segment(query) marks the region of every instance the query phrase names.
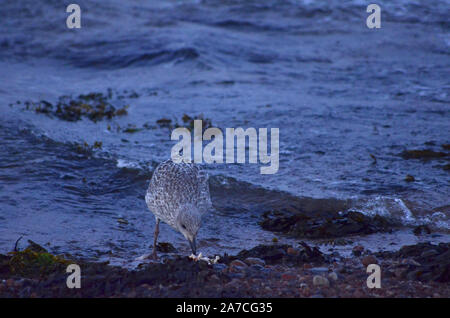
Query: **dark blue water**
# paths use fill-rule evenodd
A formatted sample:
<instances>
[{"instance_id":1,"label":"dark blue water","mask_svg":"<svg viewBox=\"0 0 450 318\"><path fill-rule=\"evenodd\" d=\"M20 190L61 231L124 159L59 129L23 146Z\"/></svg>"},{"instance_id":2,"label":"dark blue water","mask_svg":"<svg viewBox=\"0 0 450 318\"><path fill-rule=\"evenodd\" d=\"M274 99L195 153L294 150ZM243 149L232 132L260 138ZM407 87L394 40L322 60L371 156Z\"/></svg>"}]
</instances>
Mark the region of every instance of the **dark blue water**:
<instances>
[{"instance_id":1,"label":"dark blue water","mask_svg":"<svg viewBox=\"0 0 450 318\"><path fill-rule=\"evenodd\" d=\"M403 159L399 154L406 149L428 149L445 152L441 145L450 144L450 67L449 1L378 1L382 11L382 28L371 30L365 26L367 2L363 1L213 1L78 1L82 11L82 29L66 29L65 4L58 1L26 1L1 3L0 12L0 146L0 249L8 252L21 234L40 243L48 242L54 251L97 257L129 258L148 252L153 230L153 217L147 210L143 197L152 171L157 164L171 155L170 131L155 124L158 119L167 118L180 121L183 114L208 117L216 127L280 127L280 169L276 175L260 175L258 164L207 165L218 212L206 221L201 233L204 250L213 253L225 250L234 251L242 247L270 241L273 234L261 230L257 224L258 216L270 202L288 200L288 196L262 189L285 191L307 200L328 199L368 214L380 214L402 220L407 225L430 223L440 231L448 230L450 215L449 188L448 157L427 161ZM129 105L128 115L96 122L86 119L70 122L24 109L24 101L57 101L60 96L105 92L109 89L120 93L110 100L115 105ZM102 141L102 148L87 154L77 153L74 143ZM164 227L161 238L189 250L181 237ZM142 129L132 134L123 131L130 126ZM406 175L413 175L416 182L405 182ZM116 222L123 217L129 224Z\"/></svg>"}]
</instances>

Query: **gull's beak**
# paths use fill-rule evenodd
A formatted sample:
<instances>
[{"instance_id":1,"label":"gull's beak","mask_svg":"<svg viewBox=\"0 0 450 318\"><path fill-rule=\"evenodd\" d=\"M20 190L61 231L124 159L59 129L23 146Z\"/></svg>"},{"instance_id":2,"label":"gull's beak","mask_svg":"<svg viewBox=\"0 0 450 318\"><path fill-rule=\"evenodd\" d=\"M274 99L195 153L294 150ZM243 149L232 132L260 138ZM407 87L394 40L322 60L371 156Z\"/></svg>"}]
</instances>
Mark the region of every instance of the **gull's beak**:
<instances>
[{"instance_id":1,"label":"gull's beak","mask_svg":"<svg viewBox=\"0 0 450 318\"><path fill-rule=\"evenodd\" d=\"M189 240L189 241L193 254L196 255L196 239L194 236L192 240Z\"/></svg>"}]
</instances>

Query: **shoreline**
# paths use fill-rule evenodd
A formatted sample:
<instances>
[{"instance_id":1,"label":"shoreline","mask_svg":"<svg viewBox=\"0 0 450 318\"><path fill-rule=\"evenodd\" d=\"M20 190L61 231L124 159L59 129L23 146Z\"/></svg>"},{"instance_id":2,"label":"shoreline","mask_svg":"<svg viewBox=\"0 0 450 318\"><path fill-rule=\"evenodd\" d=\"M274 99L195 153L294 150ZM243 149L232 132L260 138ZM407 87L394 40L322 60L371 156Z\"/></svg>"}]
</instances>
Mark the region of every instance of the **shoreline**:
<instances>
[{"instance_id":1,"label":"shoreline","mask_svg":"<svg viewBox=\"0 0 450 318\"><path fill-rule=\"evenodd\" d=\"M0 256L0 297L7 297L168 297L314 297L441 297L450 298L450 243L441 243L437 245L426 243L404 246L395 252L371 252L360 246L353 247L352 257L337 258L334 253L328 254L323 253L317 248L301 242L297 246L275 243L271 245L260 245L232 256L222 255L217 264L209 264L204 261L194 261L186 256L174 255L166 258L163 263L153 262L142 264L135 271L103 263L83 261L79 259L68 260L51 254L34 242L29 241L30 245L26 249ZM81 271L81 289L69 289L66 285L67 278L70 274L66 273L67 264L79 264ZM369 275L366 271L366 265L374 263L381 267L381 288L368 289L366 282Z\"/></svg>"}]
</instances>

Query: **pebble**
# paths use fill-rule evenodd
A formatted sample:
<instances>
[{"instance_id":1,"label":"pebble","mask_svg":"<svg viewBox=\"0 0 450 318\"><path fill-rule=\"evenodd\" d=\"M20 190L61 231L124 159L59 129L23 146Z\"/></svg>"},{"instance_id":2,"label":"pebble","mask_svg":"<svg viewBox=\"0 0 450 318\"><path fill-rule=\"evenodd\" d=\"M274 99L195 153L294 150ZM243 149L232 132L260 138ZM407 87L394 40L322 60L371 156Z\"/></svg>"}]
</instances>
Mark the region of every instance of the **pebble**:
<instances>
[{"instance_id":1,"label":"pebble","mask_svg":"<svg viewBox=\"0 0 450 318\"><path fill-rule=\"evenodd\" d=\"M240 267L244 268L248 266L243 262L239 260L234 260L230 263L230 267Z\"/></svg>"},{"instance_id":2,"label":"pebble","mask_svg":"<svg viewBox=\"0 0 450 318\"><path fill-rule=\"evenodd\" d=\"M226 271L227 267L226 265L221 263L216 263L218 264L213 264L213 268L217 271L223 272Z\"/></svg>"},{"instance_id":3,"label":"pebble","mask_svg":"<svg viewBox=\"0 0 450 318\"><path fill-rule=\"evenodd\" d=\"M431 249L424 251L421 255L421 257L425 257L424 258L432 256L439 254L435 249Z\"/></svg>"},{"instance_id":4,"label":"pebble","mask_svg":"<svg viewBox=\"0 0 450 318\"><path fill-rule=\"evenodd\" d=\"M246 268L248 267L245 263L239 260L235 260L231 262L229 266L229 271L233 273L238 273L242 271Z\"/></svg>"},{"instance_id":5,"label":"pebble","mask_svg":"<svg viewBox=\"0 0 450 318\"><path fill-rule=\"evenodd\" d=\"M290 255L294 256L298 256L300 252L298 249L291 247L290 246L287 250L287 254Z\"/></svg>"},{"instance_id":6,"label":"pebble","mask_svg":"<svg viewBox=\"0 0 450 318\"><path fill-rule=\"evenodd\" d=\"M265 266L265 261L259 258L249 257L244 260L245 263L249 265L256 265Z\"/></svg>"},{"instance_id":7,"label":"pebble","mask_svg":"<svg viewBox=\"0 0 450 318\"><path fill-rule=\"evenodd\" d=\"M364 247L360 245L356 245L358 246L353 247L352 251L353 255L358 256L359 256L363 253L364 249Z\"/></svg>"},{"instance_id":8,"label":"pebble","mask_svg":"<svg viewBox=\"0 0 450 318\"><path fill-rule=\"evenodd\" d=\"M12 279L7 279L6 282L6 286L9 288L13 287L15 284L14 280Z\"/></svg>"},{"instance_id":9,"label":"pebble","mask_svg":"<svg viewBox=\"0 0 450 318\"><path fill-rule=\"evenodd\" d=\"M372 255L368 255L364 257L363 257L361 261L364 266L366 267L371 264L377 264L377 259Z\"/></svg>"},{"instance_id":10,"label":"pebble","mask_svg":"<svg viewBox=\"0 0 450 318\"><path fill-rule=\"evenodd\" d=\"M313 285L316 286L323 286L328 287L330 284L328 279L322 276L318 275L317 275L313 277Z\"/></svg>"},{"instance_id":11,"label":"pebble","mask_svg":"<svg viewBox=\"0 0 450 318\"><path fill-rule=\"evenodd\" d=\"M408 182L414 182L415 180L414 176L408 174L408 175L405 176L405 181Z\"/></svg>"},{"instance_id":12,"label":"pebble","mask_svg":"<svg viewBox=\"0 0 450 318\"><path fill-rule=\"evenodd\" d=\"M281 279L283 280L287 280L287 281L296 279L296 276L292 274L286 273L285 273L281 275Z\"/></svg>"},{"instance_id":13,"label":"pebble","mask_svg":"<svg viewBox=\"0 0 450 318\"><path fill-rule=\"evenodd\" d=\"M418 262L412 259L403 259L401 262L401 264L410 265L416 266L420 266L422 265Z\"/></svg>"},{"instance_id":14,"label":"pebble","mask_svg":"<svg viewBox=\"0 0 450 318\"><path fill-rule=\"evenodd\" d=\"M332 272L328 274L328 278L332 280L333 281L337 281L338 279L338 275L334 272Z\"/></svg>"}]
</instances>

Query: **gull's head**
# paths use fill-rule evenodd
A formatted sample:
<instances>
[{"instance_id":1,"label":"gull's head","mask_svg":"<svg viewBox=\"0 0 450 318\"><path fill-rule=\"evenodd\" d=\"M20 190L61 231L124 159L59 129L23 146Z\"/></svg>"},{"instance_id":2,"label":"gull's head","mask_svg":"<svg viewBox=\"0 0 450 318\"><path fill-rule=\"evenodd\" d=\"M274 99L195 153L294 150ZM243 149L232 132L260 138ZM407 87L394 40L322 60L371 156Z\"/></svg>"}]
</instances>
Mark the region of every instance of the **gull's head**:
<instances>
[{"instance_id":1,"label":"gull's head","mask_svg":"<svg viewBox=\"0 0 450 318\"><path fill-rule=\"evenodd\" d=\"M189 241L193 254L197 255L196 254L196 237L199 229L201 225L201 220L202 214L196 206L192 205L185 205L179 209L178 214L176 220L176 226L179 232L182 233L185 238Z\"/></svg>"}]
</instances>

